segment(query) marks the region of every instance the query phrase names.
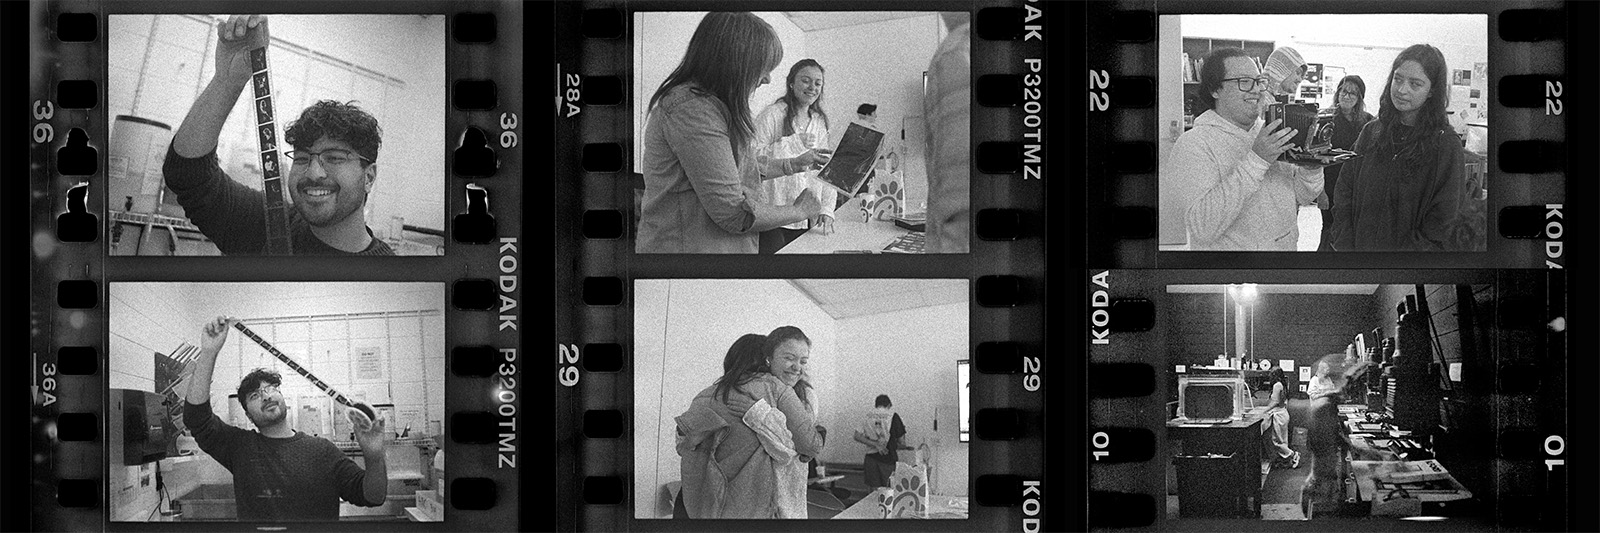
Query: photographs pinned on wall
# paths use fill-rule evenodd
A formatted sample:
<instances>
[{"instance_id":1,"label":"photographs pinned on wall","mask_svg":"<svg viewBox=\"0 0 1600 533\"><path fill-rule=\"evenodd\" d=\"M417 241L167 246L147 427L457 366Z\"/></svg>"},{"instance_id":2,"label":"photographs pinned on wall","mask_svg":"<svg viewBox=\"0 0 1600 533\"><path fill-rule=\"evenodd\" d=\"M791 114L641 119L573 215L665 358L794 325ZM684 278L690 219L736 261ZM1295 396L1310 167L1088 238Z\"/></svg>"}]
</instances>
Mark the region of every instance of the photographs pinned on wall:
<instances>
[{"instance_id":1,"label":"photographs pinned on wall","mask_svg":"<svg viewBox=\"0 0 1600 533\"><path fill-rule=\"evenodd\" d=\"M970 492L966 436L968 401L960 374L970 356L968 281L891 279L701 280L639 280L635 282L634 359L634 517L641 519L805 519L966 518Z\"/></svg>"},{"instance_id":2,"label":"photographs pinned on wall","mask_svg":"<svg viewBox=\"0 0 1600 533\"><path fill-rule=\"evenodd\" d=\"M443 521L442 436L445 430L444 289L443 283L310 282L199 283L115 282L110 285L109 324L110 332L111 442L109 492L112 521Z\"/></svg>"}]
</instances>

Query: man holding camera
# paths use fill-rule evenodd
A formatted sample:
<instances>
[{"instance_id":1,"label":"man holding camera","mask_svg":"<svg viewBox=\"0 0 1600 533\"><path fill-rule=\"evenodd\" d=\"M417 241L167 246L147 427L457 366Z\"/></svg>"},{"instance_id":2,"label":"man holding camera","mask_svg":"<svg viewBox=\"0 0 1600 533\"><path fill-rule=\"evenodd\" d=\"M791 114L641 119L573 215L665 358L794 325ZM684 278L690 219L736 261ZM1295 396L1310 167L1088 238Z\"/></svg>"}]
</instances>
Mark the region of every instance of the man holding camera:
<instances>
[{"instance_id":1,"label":"man holding camera","mask_svg":"<svg viewBox=\"0 0 1600 533\"><path fill-rule=\"evenodd\" d=\"M1264 76L1252 58L1239 48L1224 48L1212 51L1203 62L1196 102L1197 115L1193 128L1179 136L1160 173L1185 199L1184 214L1190 250L1231 251L1296 251L1299 237L1298 208L1315 200L1324 189L1322 169L1309 169L1278 160L1280 155L1293 148L1298 129L1283 128L1281 119L1263 124L1261 116L1277 91L1268 86L1284 82ZM1289 70L1302 72L1297 66Z\"/></svg>"}]
</instances>

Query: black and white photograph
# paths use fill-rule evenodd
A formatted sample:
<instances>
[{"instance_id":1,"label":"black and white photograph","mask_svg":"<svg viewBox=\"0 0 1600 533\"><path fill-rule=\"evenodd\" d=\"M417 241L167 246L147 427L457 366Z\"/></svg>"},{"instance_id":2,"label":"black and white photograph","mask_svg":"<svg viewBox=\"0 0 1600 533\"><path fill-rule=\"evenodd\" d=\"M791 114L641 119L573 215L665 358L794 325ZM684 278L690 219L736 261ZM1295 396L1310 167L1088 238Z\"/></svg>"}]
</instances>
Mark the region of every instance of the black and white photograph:
<instances>
[{"instance_id":1,"label":"black and white photograph","mask_svg":"<svg viewBox=\"0 0 1600 533\"><path fill-rule=\"evenodd\" d=\"M966 279L825 279L757 280L635 280L633 395L634 401L633 499L635 519L967 519L970 501L968 439L969 285Z\"/></svg>"},{"instance_id":2,"label":"black and white photograph","mask_svg":"<svg viewBox=\"0 0 1600 533\"><path fill-rule=\"evenodd\" d=\"M1451 521L1456 524L1505 523L1505 513L1538 513L1538 509L1495 509L1503 495L1523 490L1510 478L1544 471L1538 438L1525 443L1506 439L1506 428L1540 428L1559 435L1566 395L1564 385L1548 380L1517 400L1507 387L1521 366L1533 367L1545 358L1540 341L1546 332L1564 332L1565 322L1538 323L1544 293L1488 284L1239 284L1167 285L1166 384L1166 450L1167 519L1228 518L1256 521L1341 520L1364 521L1361 530L1394 530L1400 520ZM1561 374L1544 368L1522 375Z\"/></svg>"},{"instance_id":3,"label":"black and white photograph","mask_svg":"<svg viewBox=\"0 0 1600 533\"><path fill-rule=\"evenodd\" d=\"M108 247L111 255L172 256L259 255L443 255L445 238L445 15L266 15L115 14L107 16L108 61L106 91L110 141L106 158Z\"/></svg>"},{"instance_id":4,"label":"black and white photograph","mask_svg":"<svg viewBox=\"0 0 1600 533\"><path fill-rule=\"evenodd\" d=\"M1158 81L1159 251L1380 252L1481 252L1487 250L1490 85L1486 76L1462 76L1462 72L1488 73L1488 16L1467 14L1330 14L1308 15L1164 15L1159 18Z\"/></svg>"},{"instance_id":5,"label":"black and white photograph","mask_svg":"<svg viewBox=\"0 0 1600 533\"><path fill-rule=\"evenodd\" d=\"M637 253L710 254L968 253L970 230L971 13L962 12L637 12L633 14L633 167L635 236Z\"/></svg>"},{"instance_id":6,"label":"black and white photograph","mask_svg":"<svg viewBox=\"0 0 1600 533\"><path fill-rule=\"evenodd\" d=\"M438 522L444 520L445 353L444 284L417 282L276 282L218 283L114 282L109 289L108 505L112 522L302 521L337 522Z\"/></svg>"}]
</instances>

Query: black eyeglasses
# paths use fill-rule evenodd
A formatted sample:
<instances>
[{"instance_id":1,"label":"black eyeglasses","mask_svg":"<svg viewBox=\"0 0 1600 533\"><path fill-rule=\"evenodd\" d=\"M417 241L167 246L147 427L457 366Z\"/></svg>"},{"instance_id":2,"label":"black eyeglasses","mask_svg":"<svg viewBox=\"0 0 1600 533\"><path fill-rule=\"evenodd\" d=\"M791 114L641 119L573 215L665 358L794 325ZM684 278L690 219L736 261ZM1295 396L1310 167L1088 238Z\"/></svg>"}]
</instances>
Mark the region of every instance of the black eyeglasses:
<instances>
[{"instance_id":1,"label":"black eyeglasses","mask_svg":"<svg viewBox=\"0 0 1600 533\"><path fill-rule=\"evenodd\" d=\"M297 150L286 152L295 165L308 165L313 157L317 157L323 167L335 167L347 164L359 159L372 162L372 160L350 151L341 149L332 149L321 152L314 152L303 150Z\"/></svg>"},{"instance_id":2,"label":"black eyeglasses","mask_svg":"<svg viewBox=\"0 0 1600 533\"><path fill-rule=\"evenodd\" d=\"M274 392L279 392L279 387L272 385L264 385L257 390L250 393L246 396L246 402L251 402L261 398L265 398L267 394Z\"/></svg>"},{"instance_id":3,"label":"black eyeglasses","mask_svg":"<svg viewBox=\"0 0 1600 533\"><path fill-rule=\"evenodd\" d=\"M1264 77L1240 77L1238 78L1227 78L1219 81L1225 82L1230 81L1235 81L1238 89L1243 92L1252 92L1257 86L1264 87L1268 86L1269 82L1268 78Z\"/></svg>"}]
</instances>

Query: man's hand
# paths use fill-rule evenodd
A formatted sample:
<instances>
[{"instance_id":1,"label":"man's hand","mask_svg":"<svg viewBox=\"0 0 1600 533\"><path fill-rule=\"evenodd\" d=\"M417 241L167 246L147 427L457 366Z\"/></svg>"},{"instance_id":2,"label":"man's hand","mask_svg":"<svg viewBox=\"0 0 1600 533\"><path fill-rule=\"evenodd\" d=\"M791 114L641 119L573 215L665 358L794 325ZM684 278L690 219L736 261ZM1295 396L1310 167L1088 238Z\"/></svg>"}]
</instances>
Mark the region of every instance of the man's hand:
<instances>
[{"instance_id":1,"label":"man's hand","mask_svg":"<svg viewBox=\"0 0 1600 533\"><path fill-rule=\"evenodd\" d=\"M356 431L356 438L365 455L382 453L387 443L386 421L380 419L376 421L371 420L360 409L350 408L346 412Z\"/></svg>"},{"instance_id":2,"label":"man's hand","mask_svg":"<svg viewBox=\"0 0 1600 533\"><path fill-rule=\"evenodd\" d=\"M1251 150L1265 161L1270 163L1275 161L1281 154L1294 146L1289 140L1299 132L1292 128L1279 129L1283 121L1279 119L1265 125L1259 131Z\"/></svg>"},{"instance_id":3,"label":"man's hand","mask_svg":"<svg viewBox=\"0 0 1600 533\"><path fill-rule=\"evenodd\" d=\"M185 394L186 403L197 405L209 402L211 386L217 355L226 340L228 331L238 320L232 317L219 316L207 323L203 328L199 353L186 369L187 390Z\"/></svg>"},{"instance_id":4,"label":"man's hand","mask_svg":"<svg viewBox=\"0 0 1600 533\"><path fill-rule=\"evenodd\" d=\"M201 347L203 355L209 355L213 357L218 353L225 342L229 331L238 319L231 317L218 316L213 321L209 322L204 326L201 339Z\"/></svg>"},{"instance_id":5,"label":"man's hand","mask_svg":"<svg viewBox=\"0 0 1600 533\"><path fill-rule=\"evenodd\" d=\"M267 45L270 41L267 28L267 18L263 15L230 15L227 20L220 22L217 27L218 36L215 77L219 79L242 84L249 81L253 73L250 58L250 51Z\"/></svg>"}]
</instances>

